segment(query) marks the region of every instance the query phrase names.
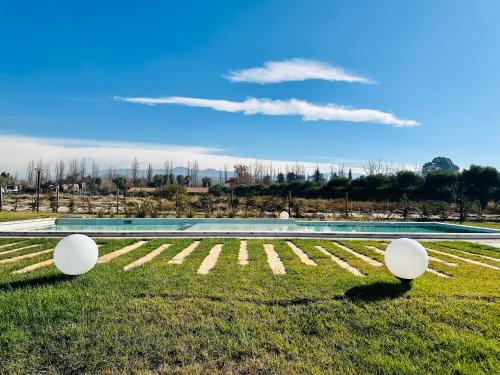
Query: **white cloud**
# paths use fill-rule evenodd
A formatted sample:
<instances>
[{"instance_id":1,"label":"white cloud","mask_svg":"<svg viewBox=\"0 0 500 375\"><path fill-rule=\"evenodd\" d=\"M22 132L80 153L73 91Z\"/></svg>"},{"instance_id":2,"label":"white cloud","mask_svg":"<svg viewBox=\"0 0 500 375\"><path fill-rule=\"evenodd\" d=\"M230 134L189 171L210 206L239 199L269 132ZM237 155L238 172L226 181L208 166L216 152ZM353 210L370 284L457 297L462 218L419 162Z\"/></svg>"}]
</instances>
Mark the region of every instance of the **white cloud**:
<instances>
[{"instance_id":1,"label":"white cloud","mask_svg":"<svg viewBox=\"0 0 500 375\"><path fill-rule=\"evenodd\" d=\"M248 98L241 102L225 100L219 100L183 97L162 97L158 98L138 97L115 97L115 100L149 105L166 104L176 104L197 107L211 108L217 111L230 112L242 112L247 115L261 114L274 116L289 115L295 115L302 116L303 121L316 121L320 120L331 121L366 122L386 124L398 127L410 127L420 125L415 120L400 119L391 113L370 109L358 109L349 107L341 106L331 103L323 105L316 104L294 98L286 100L277 100L253 98Z\"/></svg>"},{"instance_id":2,"label":"white cloud","mask_svg":"<svg viewBox=\"0 0 500 375\"><path fill-rule=\"evenodd\" d=\"M263 66L254 68L230 71L225 77L231 81L236 82L249 82L261 84L267 84L294 81L314 80L343 81L353 83L374 83L370 79L360 76L348 73L342 67L336 67L326 63L314 60L306 59L297 58L286 60L265 62Z\"/></svg>"},{"instance_id":3,"label":"white cloud","mask_svg":"<svg viewBox=\"0 0 500 375\"><path fill-rule=\"evenodd\" d=\"M52 166L60 159L66 160L87 158L89 162L95 160L103 169L112 166L119 168L129 168L133 158L137 157L143 169L149 162L156 168L162 168L164 161L172 161L175 166L186 166L188 161L198 161L200 168L204 169L208 168L223 169L225 164L231 168L234 164L241 163L249 165L253 165L256 159L247 157L241 157L224 154L222 149L193 146L186 146L146 143L135 143L76 139L44 138L15 135L0 134L0 169L23 176L25 175L27 163L32 159L37 160L42 158L44 162ZM274 168L284 170L288 167L293 165L298 161L276 160L264 160L258 159L264 163L272 163ZM323 169L327 170L331 164L322 163L298 162L306 168L309 173L318 165ZM362 169L353 166L353 173L362 173Z\"/></svg>"}]
</instances>

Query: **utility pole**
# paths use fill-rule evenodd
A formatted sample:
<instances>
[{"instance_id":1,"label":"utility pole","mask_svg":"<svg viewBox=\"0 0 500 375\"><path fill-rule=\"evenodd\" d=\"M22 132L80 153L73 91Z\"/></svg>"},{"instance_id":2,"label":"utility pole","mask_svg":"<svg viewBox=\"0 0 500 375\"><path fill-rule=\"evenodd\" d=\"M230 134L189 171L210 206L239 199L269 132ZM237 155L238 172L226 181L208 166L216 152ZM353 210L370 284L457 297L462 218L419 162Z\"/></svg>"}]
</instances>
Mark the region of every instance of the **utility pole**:
<instances>
[{"instance_id":1,"label":"utility pole","mask_svg":"<svg viewBox=\"0 0 500 375\"><path fill-rule=\"evenodd\" d=\"M0 213L3 209L3 189L0 185Z\"/></svg>"},{"instance_id":2,"label":"utility pole","mask_svg":"<svg viewBox=\"0 0 500 375\"><path fill-rule=\"evenodd\" d=\"M41 178L41 174L43 170L41 167L36 167L35 170L37 176L37 180L36 201L36 210L37 214L39 212L40 196L40 190Z\"/></svg>"}]
</instances>

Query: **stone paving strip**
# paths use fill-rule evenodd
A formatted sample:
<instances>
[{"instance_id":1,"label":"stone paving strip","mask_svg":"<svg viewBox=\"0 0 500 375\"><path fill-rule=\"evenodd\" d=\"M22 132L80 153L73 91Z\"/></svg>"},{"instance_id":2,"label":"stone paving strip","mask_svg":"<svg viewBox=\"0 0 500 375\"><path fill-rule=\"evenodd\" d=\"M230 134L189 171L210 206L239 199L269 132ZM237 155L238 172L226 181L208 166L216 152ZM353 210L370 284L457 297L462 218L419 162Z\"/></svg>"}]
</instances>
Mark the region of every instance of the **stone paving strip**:
<instances>
[{"instance_id":1,"label":"stone paving strip","mask_svg":"<svg viewBox=\"0 0 500 375\"><path fill-rule=\"evenodd\" d=\"M54 262L53 258L49 259L41 262L30 265L19 270L13 271L12 274L20 274L30 272L40 268L48 266L53 264ZM104 245L97 245L99 249L100 248Z\"/></svg>"},{"instance_id":2,"label":"stone paving strip","mask_svg":"<svg viewBox=\"0 0 500 375\"><path fill-rule=\"evenodd\" d=\"M52 258L41 262L30 265L19 270L13 271L12 274L20 274L27 273L46 266L52 265L54 262L54 260Z\"/></svg>"},{"instance_id":3,"label":"stone paving strip","mask_svg":"<svg viewBox=\"0 0 500 375\"><path fill-rule=\"evenodd\" d=\"M37 252L25 254L20 256L0 260L0 264L4 264L17 262L17 261L26 259L34 257L51 252L55 249L52 248L50 249L49 249Z\"/></svg>"},{"instance_id":4,"label":"stone paving strip","mask_svg":"<svg viewBox=\"0 0 500 375\"><path fill-rule=\"evenodd\" d=\"M197 247L200 243L200 241L195 241L171 259L168 263L171 264L182 264L187 256L189 256Z\"/></svg>"},{"instance_id":5,"label":"stone paving strip","mask_svg":"<svg viewBox=\"0 0 500 375\"><path fill-rule=\"evenodd\" d=\"M274 250L274 246L270 244L264 244L264 249L267 256L267 260L270 267L274 275L282 275L286 274L286 271L284 266L276 251Z\"/></svg>"},{"instance_id":6,"label":"stone paving strip","mask_svg":"<svg viewBox=\"0 0 500 375\"><path fill-rule=\"evenodd\" d=\"M16 245L26 242L28 241L26 240L24 241L22 241L11 243L0 245L0 249Z\"/></svg>"},{"instance_id":7,"label":"stone paving strip","mask_svg":"<svg viewBox=\"0 0 500 375\"><path fill-rule=\"evenodd\" d=\"M474 260L466 258L460 257L456 255L440 251L432 249L426 248L427 251L430 252L436 253L441 255L446 256L463 261L471 264L497 270L500 270L500 268L495 266L484 263Z\"/></svg>"},{"instance_id":8,"label":"stone paving strip","mask_svg":"<svg viewBox=\"0 0 500 375\"><path fill-rule=\"evenodd\" d=\"M287 244L292 250L300 259L302 263L308 265L313 266L317 266L317 264L312 260L299 248L293 243L289 241L286 241Z\"/></svg>"},{"instance_id":9,"label":"stone paving strip","mask_svg":"<svg viewBox=\"0 0 500 375\"><path fill-rule=\"evenodd\" d=\"M210 251L208 255L205 257L198 270L198 274L203 275L207 275L210 271L216 264L220 254L223 248L223 244L216 244Z\"/></svg>"},{"instance_id":10,"label":"stone paving strip","mask_svg":"<svg viewBox=\"0 0 500 375\"><path fill-rule=\"evenodd\" d=\"M449 249L467 255L471 255L479 257L493 261L498 262L500 262L500 259L480 254L474 253L469 252L449 247Z\"/></svg>"},{"instance_id":11,"label":"stone paving strip","mask_svg":"<svg viewBox=\"0 0 500 375\"><path fill-rule=\"evenodd\" d=\"M35 245L31 245L18 248L1 252L0 251L0 255L3 255L15 252L22 250L23 250L40 246L39 244L33 244Z\"/></svg>"},{"instance_id":12,"label":"stone paving strip","mask_svg":"<svg viewBox=\"0 0 500 375\"><path fill-rule=\"evenodd\" d=\"M156 249L152 251L146 255L127 265L122 269L126 271L127 271L142 265L150 261L159 255L165 250L171 246L171 244L162 244Z\"/></svg>"},{"instance_id":13,"label":"stone paving strip","mask_svg":"<svg viewBox=\"0 0 500 375\"><path fill-rule=\"evenodd\" d=\"M444 260L430 256L429 255L429 259L436 262L440 263L444 265L452 267L456 267L458 266L456 263L448 262ZM364 246L367 248L379 254L382 254L382 256L385 252L382 250L376 247L372 246Z\"/></svg>"},{"instance_id":14,"label":"stone paving strip","mask_svg":"<svg viewBox=\"0 0 500 375\"><path fill-rule=\"evenodd\" d=\"M500 258L496 258L480 254L465 251L456 249L452 247L450 247L444 246L447 248L453 251L461 253L465 255L470 255L483 258L486 259L497 262L500 262ZM467 242L483 244L486 244L485 241L467 241ZM492 246L494 246L490 243L486 245ZM386 246L388 245L386 244L382 244ZM460 257L456 259L462 259Z\"/></svg>"},{"instance_id":15,"label":"stone paving strip","mask_svg":"<svg viewBox=\"0 0 500 375\"><path fill-rule=\"evenodd\" d=\"M336 242L333 242L333 244L345 251L357 257L372 266L379 267L383 266L383 263L380 262L369 257L359 253L351 249Z\"/></svg>"},{"instance_id":16,"label":"stone paving strip","mask_svg":"<svg viewBox=\"0 0 500 375\"><path fill-rule=\"evenodd\" d=\"M427 267L426 271L437 276L445 278L450 278L452 277L448 275ZM458 265L454 263L450 263L437 258L431 257L428 258L431 259L449 266L455 267L459 266ZM367 248L379 254L383 254L386 253L382 250L376 247L372 246L364 246Z\"/></svg>"},{"instance_id":17,"label":"stone paving strip","mask_svg":"<svg viewBox=\"0 0 500 375\"><path fill-rule=\"evenodd\" d=\"M246 240L242 240L240 243L240 247L239 251L238 260L239 265L247 265L249 264L248 257L249 259L248 252L248 243Z\"/></svg>"},{"instance_id":18,"label":"stone paving strip","mask_svg":"<svg viewBox=\"0 0 500 375\"><path fill-rule=\"evenodd\" d=\"M364 246L367 248L379 254L384 255L385 253L386 252L374 246Z\"/></svg>"},{"instance_id":19,"label":"stone paving strip","mask_svg":"<svg viewBox=\"0 0 500 375\"><path fill-rule=\"evenodd\" d=\"M104 263L108 262L113 259L125 254L140 247L144 245L148 241L138 241L138 242L120 249L104 255L98 258L98 263Z\"/></svg>"},{"instance_id":20,"label":"stone paving strip","mask_svg":"<svg viewBox=\"0 0 500 375\"><path fill-rule=\"evenodd\" d=\"M366 276L358 270L354 267L353 267L346 262L327 251L327 250L320 246L315 246L315 248L325 255L331 258L331 260L341 267L345 269L351 273L356 276L362 277Z\"/></svg>"},{"instance_id":21,"label":"stone paving strip","mask_svg":"<svg viewBox=\"0 0 500 375\"><path fill-rule=\"evenodd\" d=\"M445 278L451 278L451 276L440 272L430 268L427 268L426 271L437 276Z\"/></svg>"},{"instance_id":22,"label":"stone paving strip","mask_svg":"<svg viewBox=\"0 0 500 375\"><path fill-rule=\"evenodd\" d=\"M493 247L498 248L500 249L500 240L474 240L470 241L466 241L468 242L477 243L477 244L481 244Z\"/></svg>"}]
</instances>

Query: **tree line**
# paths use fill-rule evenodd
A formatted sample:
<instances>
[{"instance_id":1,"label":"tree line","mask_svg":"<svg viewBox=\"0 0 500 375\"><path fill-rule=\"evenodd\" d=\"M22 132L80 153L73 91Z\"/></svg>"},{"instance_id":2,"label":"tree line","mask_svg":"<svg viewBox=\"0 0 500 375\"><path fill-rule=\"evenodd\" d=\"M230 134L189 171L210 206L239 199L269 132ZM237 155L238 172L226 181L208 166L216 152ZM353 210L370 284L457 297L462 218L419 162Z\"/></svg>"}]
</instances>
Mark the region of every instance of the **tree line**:
<instances>
[{"instance_id":1,"label":"tree line","mask_svg":"<svg viewBox=\"0 0 500 375\"><path fill-rule=\"evenodd\" d=\"M151 163L146 163L146 169L141 170L137 157L132 161L127 175L119 175L114 167L109 167L102 173L98 164L94 161L72 159L67 163L61 160L50 167L41 160L28 162L26 177L26 185L35 187L36 170L40 168L43 189L53 185L85 183L88 189L98 193L105 194L117 189L126 191L133 187L152 187L174 191L179 187L196 186L208 187L211 194L215 196L230 194L241 197L258 196L296 197L310 199L334 199L343 198L347 195L351 200L366 201L397 201L404 199L419 201L431 200L455 203L461 199L478 202L483 210L489 201L499 202L500 198L500 179L498 170L493 167L474 165L461 171L449 158L437 157L418 170L395 169L378 162L368 162L364 167L365 174L356 177L340 163L337 169L332 168L328 171L321 171L318 166L311 174L307 174L305 168L299 164L295 165L283 172L269 165L257 162L253 165L234 164L232 173L225 167L217 180L206 176L201 179L197 160L189 163L185 175L175 175L173 163L169 161L165 162L161 173L155 173Z\"/></svg>"}]
</instances>

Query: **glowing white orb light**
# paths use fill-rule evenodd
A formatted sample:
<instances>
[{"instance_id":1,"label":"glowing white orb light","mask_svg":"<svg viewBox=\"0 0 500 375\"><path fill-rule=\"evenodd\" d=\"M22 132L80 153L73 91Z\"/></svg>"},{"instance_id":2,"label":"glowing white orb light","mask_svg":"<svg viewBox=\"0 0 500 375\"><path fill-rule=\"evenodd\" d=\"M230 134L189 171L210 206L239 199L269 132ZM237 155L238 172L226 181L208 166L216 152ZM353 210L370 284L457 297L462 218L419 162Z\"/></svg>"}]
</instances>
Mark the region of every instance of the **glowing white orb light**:
<instances>
[{"instance_id":1,"label":"glowing white orb light","mask_svg":"<svg viewBox=\"0 0 500 375\"><path fill-rule=\"evenodd\" d=\"M95 242L90 237L80 234L73 234L62 239L57 245L53 254L54 263L58 270L67 275L78 275L83 274L91 270L97 262L98 256L98 248Z\"/></svg>"},{"instance_id":2,"label":"glowing white orb light","mask_svg":"<svg viewBox=\"0 0 500 375\"><path fill-rule=\"evenodd\" d=\"M289 215L288 212L284 211L282 211L279 216L280 219L289 219Z\"/></svg>"},{"instance_id":3,"label":"glowing white orb light","mask_svg":"<svg viewBox=\"0 0 500 375\"><path fill-rule=\"evenodd\" d=\"M400 279L407 280L411 280L417 278L425 272L428 266L428 255L425 249L421 244L414 240L406 238L401 238L391 242L386 249L384 257L385 263L390 272Z\"/></svg>"}]
</instances>

